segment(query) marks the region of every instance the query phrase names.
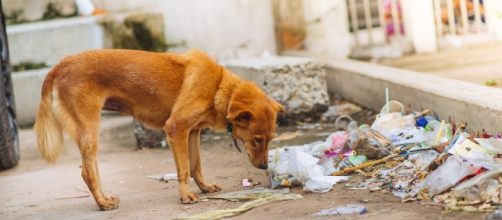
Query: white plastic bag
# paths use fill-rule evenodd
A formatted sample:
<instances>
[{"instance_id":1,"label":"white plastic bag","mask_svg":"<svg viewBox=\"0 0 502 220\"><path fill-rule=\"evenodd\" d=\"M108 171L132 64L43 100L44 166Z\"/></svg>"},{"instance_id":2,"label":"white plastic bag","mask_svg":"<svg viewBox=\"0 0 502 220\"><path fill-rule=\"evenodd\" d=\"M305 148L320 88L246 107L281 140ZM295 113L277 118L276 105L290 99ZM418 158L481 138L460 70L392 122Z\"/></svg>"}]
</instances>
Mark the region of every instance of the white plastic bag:
<instances>
[{"instance_id":1,"label":"white plastic bag","mask_svg":"<svg viewBox=\"0 0 502 220\"><path fill-rule=\"evenodd\" d=\"M401 129L409 127L414 127L416 122L415 123L415 119L414 115L407 115L403 116L401 113L397 112L393 112L388 114L380 115L376 119L372 125L371 128L381 133L384 133L389 130L399 128L397 129Z\"/></svg>"},{"instance_id":2,"label":"white plastic bag","mask_svg":"<svg viewBox=\"0 0 502 220\"><path fill-rule=\"evenodd\" d=\"M465 177L476 172L480 167L475 166L475 165L467 160L455 155L451 155L441 166L427 176L423 181L418 184L415 192L418 193L419 190L427 188L429 191L429 196L433 196L443 192L449 188L457 184L461 180Z\"/></svg>"},{"instance_id":3,"label":"white plastic bag","mask_svg":"<svg viewBox=\"0 0 502 220\"><path fill-rule=\"evenodd\" d=\"M320 165L316 163L320 160L304 152L300 151L296 149L289 149L289 173L302 183L304 186L304 190L308 191L321 193L330 191L333 185L340 181L349 179L347 176L324 176L324 168Z\"/></svg>"},{"instance_id":4,"label":"white plastic bag","mask_svg":"<svg viewBox=\"0 0 502 220\"><path fill-rule=\"evenodd\" d=\"M426 137L422 128L412 127L407 127L405 128L395 128L382 132L382 136L383 135L389 139L394 145L399 145L417 143L421 143L425 141L426 141Z\"/></svg>"}]
</instances>

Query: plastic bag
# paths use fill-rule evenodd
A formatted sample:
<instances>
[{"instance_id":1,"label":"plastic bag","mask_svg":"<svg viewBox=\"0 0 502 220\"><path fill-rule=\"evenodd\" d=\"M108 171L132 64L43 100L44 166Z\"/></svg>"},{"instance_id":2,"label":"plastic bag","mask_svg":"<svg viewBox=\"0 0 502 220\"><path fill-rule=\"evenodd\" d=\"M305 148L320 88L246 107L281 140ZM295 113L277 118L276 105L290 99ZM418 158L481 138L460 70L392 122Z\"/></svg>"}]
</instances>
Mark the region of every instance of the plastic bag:
<instances>
[{"instance_id":1,"label":"plastic bag","mask_svg":"<svg viewBox=\"0 0 502 220\"><path fill-rule=\"evenodd\" d=\"M325 154L328 156L333 156L338 155L344 153L349 150L346 146L347 143L349 139L348 133L344 131L338 131L329 135L325 142L326 146L328 146L329 147L325 150Z\"/></svg>"},{"instance_id":2,"label":"plastic bag","mask_svg":"<svg viewBox=\"0 0 502 220\"><path fill-rule=\"evenodd\" d=\"M313 214L313 216L321 216L340 215L348 215L357 214L361 215L367 213L367 210L365 206L358 204L347 204L349 205L344 205L328 209L321 210L320 212Z\"/></svg>"},{"instance_id":3,"label":"plastic bag","mask_svg":"<svg viewBox=\"0 0 502 220\"><path fill-rule=\"evenodd\" d=\"M416 192L423 189L428 189L430 197L443 192L456 184L461 180L467 176L472 174L476 172L480 167L475 166L467 160L455 155L451 155L441 166L431 173L421 182L417 186Z\"/></svg>"},{"instance_id":4,"label":"plastic bag","mask_svg":"<svg viewBox=\"0 0 502 220\"><path fill-rule=\"evenodd\" d=\"M356 151L358 155L365 155L369 159L379 159L384 157L390 155L394 147L390 141L386 137L374 130L370 128L366 127L361 127L358 133L357 139L351 140L351 144L353 144L352 148Z\"/></svg>"},{"instance_id":5,"label":"plastic bag","mask_svg":"<svg viewBox=\"0 0 502 220\"><path fill-rule=\"evenodd\" d=\"M465 138L461 135L454 144L447 152L456 155L464 157L462 158L483 159L488 160L494 156L490 155L488 151L486 149L475 143L469 139Z\"/></svg>"},{"instance_id":6,"label":"plastic bag","mask_svg":"<svg viewBox=\"0 0 502 220\"><path fill-rule=\"evenodd\" d=\"M289 173L302 183L305 191L318 192L326 192L330 191L333 185L340 181L346 180L349 178L346 176L326 176L325 177L323 167L316 163L320 160L308 154L297 149L289 149Z\"/></svg>"},{"instance_id":7,"label":"plastic bag","mask_svg":"<svg viewBox=\"0 0 502 220\"><path fill-rule=\"evenodd\" d=\"M401 129L409 127L415 127L415 123L416 123L414 115L409 115L403 116L401 113L397 112L387 114L378 116L372 125L371 128L381 133L383 133L386 131L397 128L401 128Z\"/></svg>"},{"instance_id":8,"label":"plastic bag","mask_svg":"<svg viewBox=\"0 0 502 220\"><path fill-rule=\"evenodd\" d=\"M409 159L414 160L414 165L417 171L418 170L426 170L437 157L439 154L437 151L433 150L429 150L427 151L411 155L409 158Z\"/></svg>"},{"instance_id":9,"label":"plastic bag","mask_svg":"<svg viewBox=\"0 0 502 220\"><path fill-rule=\"evenodd\" d=\"M367 162L367 157L363 155L353 155L348 157L348 161L353 165L351 166L356 166L363 163Z\"/></svg>"},{"instance_id":10,"label":"plastic bag","mask_svg":"<svg viewBox=\"0 0 502 220\"><path fill-rule=\"evenodd\" d=\"M411 114L409 115L404 115L405 109L403 104L394 100L392 100L383 106L379 114L376 119L372 124L371 128L385 135L386 131L393 129L402 129L410 127L415 127L416 121L415 116Z\"/></svg>"},{"instance_id":11,"label":"plastic bag","mask_svg":"<svg viewBox=\"0 0 502 220\"><path fill-rule=\"evenodd\" d=\"M432 146L436 144L440 144L448 142L452 139L452 130L450 125L446 123L445 123L441 129L441 122L438 121L429 116L428 116L424 118L426 118L428 122L426 127L425 128L425 133L426 141L427 145ZM438 143L435 143L439 132L441 132L438 140Z\"/></svg>"},{"instance_id":12,"label":"plastic bag","mask_svg":"<svg viewBox=\"0 0 502 220\"><path fill-rule=\"evenodd\" d=\"M405 109L403 104L400 102L395 100L391 100L381 108L380 115L387 114L395 112L402 114L400 115L404 114Z\"/></svg>"},{"instance_id":13,"label":"plastic bag","mask_svg":"<svg viewBox=\"0 0 502 220\"><path fill-rule=\"evenodd\" d=\"M415 127L407 127L405 128L397 128L391 129L382 133L382 135L383 135L389 139L394 145L400 145L425 142L427 140L423 129Z\"/></svg>"},{"instance_id":14,"label":"plastic bag","mask_svg":"<svg viewBox=\"0 0 502 220\"><path fill-rule=\"evenodd\" d=\"M502 154L502 139L490 138L475 138L474 140L480 144L490 155L494 156L497 154Z\"/></svg>"}]
</instances>

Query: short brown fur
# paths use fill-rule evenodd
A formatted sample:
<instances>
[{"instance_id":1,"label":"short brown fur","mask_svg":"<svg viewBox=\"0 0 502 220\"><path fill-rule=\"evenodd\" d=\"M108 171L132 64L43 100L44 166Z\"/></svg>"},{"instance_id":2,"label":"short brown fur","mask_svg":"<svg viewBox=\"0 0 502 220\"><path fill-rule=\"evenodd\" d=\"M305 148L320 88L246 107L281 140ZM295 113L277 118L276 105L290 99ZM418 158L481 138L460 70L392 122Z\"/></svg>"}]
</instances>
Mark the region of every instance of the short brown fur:
<instances>
[{"instance_id":1,"label":"short brown fur","mask_svg":"<svg viewBox=\"0 0 502 220\"><path fill-rule=\"evenodd\" d=\"M200 157L200 129L205 128L224 130L229 122L234 126L233 135L245 143L247 153L251 162L255 167L267 169L268 145L274 133L277 112L283 111L283 107L275 101L267 97L254 83L243 80L218 64L206 54L198 50L193 50L183 54L157 53L129 50L109 50L89 51L66 57L50 71L43 84L42 97L35 125L39 149L43 157L50 162L55 162L62 148L63 142L62 132L66 131L78 144L82 158L82 176L98 205L103 210L117 209L119 201L117 197L104 195L101 189L96 158L99 140L100 113L102 109L118 111L129 114L152 128L165 129L175 160L178 175L180 199L184 203L198 202L198 197L188 189L188 181L192 176L202 192L214 192L221 189L216 185L206 182L202 175Z\"/></svg>"}]
</instances>

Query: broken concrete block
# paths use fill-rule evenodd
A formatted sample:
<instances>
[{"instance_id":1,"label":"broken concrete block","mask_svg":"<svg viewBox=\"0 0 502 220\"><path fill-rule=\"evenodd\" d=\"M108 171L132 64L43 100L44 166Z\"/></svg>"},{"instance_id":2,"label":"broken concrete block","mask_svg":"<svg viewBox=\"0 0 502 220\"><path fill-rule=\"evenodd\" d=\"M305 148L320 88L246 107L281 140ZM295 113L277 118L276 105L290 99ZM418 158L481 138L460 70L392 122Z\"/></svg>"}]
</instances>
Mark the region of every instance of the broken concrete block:
<instances>
[{"instance_id":1,"label":"broken concrete block","mask_svg":"<svg viewBox=\"0 0 502 220\"><path fill-rule=\"evenodd\" d=\"M13 24L17 23L37 21L62 17L68 17L77 15L77 9L74 1L66 0L3 0L3 8L6 18L6 22L9 24Z\"/></svg>"},{"instance_id":2,"label":"broken concrete block","mask_svg":"<svg viewBox=\"0 0 502 220\"><path fill-rule=\"evenodd\" d=\"M268 95L284 105L286 113L280 116L279 122L291 122L295 120L318 118L321 114L327 110L329 103L329 99L326 80L326 74L322 64L311 59L294 57L266 57L262 58L257 58L233 60L222 62L226 67L238 75L248 80L256 82Z\"/></svg>"},{"instance_id":3,"label":"broken concrete block","mask_svg":"<svg viewBox=\"0 0 502 220\"><path fill-rule=\"evenodd\" d=\"M139 148L147 148L162 147L164 148L168 146L165 133L161 130L156 130L145 127L143 124L135 120L134 121L134 134L137 141L138 147Z\"/></svg>"}]
</instances>

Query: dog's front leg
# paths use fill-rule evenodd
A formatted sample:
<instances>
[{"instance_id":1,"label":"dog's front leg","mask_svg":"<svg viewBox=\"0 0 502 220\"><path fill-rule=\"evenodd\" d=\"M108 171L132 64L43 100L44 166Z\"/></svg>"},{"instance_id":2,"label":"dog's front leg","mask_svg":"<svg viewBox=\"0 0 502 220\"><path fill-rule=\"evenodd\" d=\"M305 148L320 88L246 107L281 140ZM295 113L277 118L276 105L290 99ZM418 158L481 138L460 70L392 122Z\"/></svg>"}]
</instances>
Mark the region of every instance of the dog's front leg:
<instances>
[{"instance_id":1,"label":"dog's front leg","mask_svg":"<svg viewBox=\"0 0 502 220\"><path fill-rule=\"evenodd\" d=\"M190 128L184 127L184 123L171 119L166 122L165 131L167 135L169 143L172 149L176 165L179 184L180 199L182 203L194 203L198 202L198 197L193 193L189 191L188 183L190 178L190 164L189 159L188 140L189 136Z\"/></svg>"},{"instance_id":2,"label":"dog's front leg","mask_svg":"<svg viewBox=\"0 0 502 220\"><path fill-rule=\"evenodd\" d=\"M189 139L189 146L190 168L190 174L194 179L200 190L204 193L210 193L215 192L221 190L221 189L218 185L209 183L205 181L202 174L200 154L200 129L195 129L190 132Z\"/></svg>"}]
</instances>

